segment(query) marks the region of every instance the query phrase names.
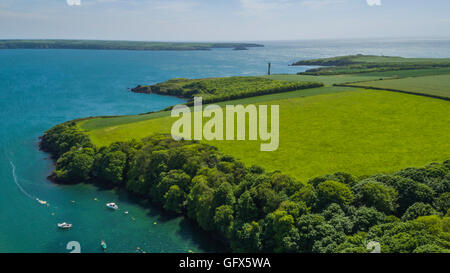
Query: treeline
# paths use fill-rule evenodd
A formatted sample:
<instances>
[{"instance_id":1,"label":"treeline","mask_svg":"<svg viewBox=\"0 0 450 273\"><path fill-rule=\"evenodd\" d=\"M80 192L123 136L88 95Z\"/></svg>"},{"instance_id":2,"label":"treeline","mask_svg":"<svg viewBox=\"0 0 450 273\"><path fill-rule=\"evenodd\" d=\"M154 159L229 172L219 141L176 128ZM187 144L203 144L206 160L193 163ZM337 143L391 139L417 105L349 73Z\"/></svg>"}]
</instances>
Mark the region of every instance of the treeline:
<instances>
[{"instance_id":1,"label":"treeline","mask_svg":"<svg viewBox=\"0 0 450 273\"><path fill-rule=\"evenodd\" d=\"M222 78L196 79L194 80L179 78L181 79L175 79L149 86L139 86L132 89L133 92L142 93L151 93L181 97L189 100L187 104L192 105L192 99L196 96L201 96L204 103L210 103L229 100L276 93L286 92L311 88L322 87L323 83L307 82L294 82L274 80L258 77L226 77Z\"/></svg>"},{"instance_id":2,"label":"treeline","mask_svg":"<svg viewBox=\"0 0 450 273\"><path fill-rule=\"evenodd\" d=\"M191 141L173 141L170 136L156 135L141 141L122 142L98 149L81 137L82 132L72 123L65 123L47 131L42 138L43 147L59 156L53 178L60 183L70 183L88 181L100 181L124 188L133 193L160 205L166 210L178 214L183 214L197 222L200 227L219 236L228 243L234 252L285 252L318 253L367 252L367 242L375 241L381 243L381 252L410 253L450 252L450 160L440 163L434 163L422 168L408 168L393 174L379 174L368 177L357 178L347 173L339 173L318 177L304 183L278 172L266 172L258 166L247 167L232 157L221 153L215 147Z\"/></svg>"}]
</instances>

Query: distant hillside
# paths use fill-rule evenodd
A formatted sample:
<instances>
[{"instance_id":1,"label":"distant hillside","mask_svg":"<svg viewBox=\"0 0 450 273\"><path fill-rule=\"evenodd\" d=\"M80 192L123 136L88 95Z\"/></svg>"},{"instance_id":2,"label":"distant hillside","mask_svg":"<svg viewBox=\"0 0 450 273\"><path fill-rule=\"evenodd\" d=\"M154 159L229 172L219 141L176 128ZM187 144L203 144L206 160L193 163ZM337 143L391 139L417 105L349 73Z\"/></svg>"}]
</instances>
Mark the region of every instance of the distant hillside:
<instances>
[{"instance_id":1,"label":"distant hillside","mask_svg":"<svg viewBox=\"0 0 450 273\"><path fill-rule=\"evenodd\" d=\"M324 84L315 82L282 81L257 77L226 77L224 78L188 79L180 78L171 80L153 85L139 86L130 90L137 93L153 93L163 95L177 96L189 100L188 105L192 104L193 97L200 96L203 98L203 102L209 103L234 99L270 94L306 89L320 87Z\"/></svg>"},{"instance_id":2,"label":"distant hillside","mask_svg":"<svg viewBox=\"0 0 450 273\"><path fill-rule=\"evenodd\" d=\"M300 61L291 65L297 66L301 65L306 66L325 66L308 70L298 74L311 75L329 75L348 74L367 73L404 70L427 69L450 67L450 59L417 58L390 57L386 56L362 55L356 55L344 56Z\"/></svg>"},{"instance_id":3,"label":"distant hillside","mask_svg":"<svg viewBox=\"0 0 450 273\"><path fill-rule=\"evenodd\" d=\"M113 41L91 40L0 40L0 49L83 49L106 50L187 50L209 50L215 48L238 48L265 47L259 44L237 43L194 43L172 42L155 42L133 41Z\"/></svg>"}]
</instances>

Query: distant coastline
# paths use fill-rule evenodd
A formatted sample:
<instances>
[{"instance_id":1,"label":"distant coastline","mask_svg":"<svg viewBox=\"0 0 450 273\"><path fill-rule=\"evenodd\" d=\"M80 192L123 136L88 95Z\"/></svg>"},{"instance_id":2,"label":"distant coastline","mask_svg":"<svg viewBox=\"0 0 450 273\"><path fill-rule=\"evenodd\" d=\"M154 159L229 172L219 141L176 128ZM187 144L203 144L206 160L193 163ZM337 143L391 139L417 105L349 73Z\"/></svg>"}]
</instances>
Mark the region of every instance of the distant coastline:
<instances>
[{"instance_id":1,"label":"distant coastline","mask_svg":"<svg viewBox=\"0 0 450 273\"><path fill-rule=\"evenodd\" d=\"M248 43L198 43L176 42L156 42L134 41L117 41L95 40L0 40L0 49L79 49L102 50L128 50L145 51L168 50L180 51L193 50L210 50L216 48L228 48L233 49L240 48L263 47L265 45Z\"/></svg>"}]
</instances>

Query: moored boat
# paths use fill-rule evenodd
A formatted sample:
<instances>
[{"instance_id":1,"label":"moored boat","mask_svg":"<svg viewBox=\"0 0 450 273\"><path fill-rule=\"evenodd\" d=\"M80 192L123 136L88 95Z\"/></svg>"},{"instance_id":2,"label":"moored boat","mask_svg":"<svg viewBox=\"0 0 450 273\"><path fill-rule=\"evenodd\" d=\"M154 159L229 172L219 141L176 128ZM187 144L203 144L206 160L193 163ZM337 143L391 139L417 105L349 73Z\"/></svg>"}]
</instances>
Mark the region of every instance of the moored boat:
<instances>
[{"instance_id":1,"label":"moored boat","mask_svg":"<svg viewBox=\"0 0 450 273\"><path fill-rule=\"evenodd\" d=\"M106 206L111 209L117 210L118 208L117 204L113 203L107 203Z\"/></svg>"},{"instance_id":2,"label":"moored boat","mask_svg":"<svg viewBox=\"0 0 450 273\"><path fill-rule=\"evenodd\" d=\"M104 240L102 240L100 244L103 251L106 251L107 250L107 246Z\"/></svg>"},{"instance_id":3,"label":"moored boat","mask_svg":"<svg viewBox=\"0 0 450 273\"><path fill-rule=\"evenodd\" d=\"M57 224L58 228L63 229L68 229L72 228L72 224L71 224L64 222L63 223L59 223Z\"/></svg>"}]
</instances>

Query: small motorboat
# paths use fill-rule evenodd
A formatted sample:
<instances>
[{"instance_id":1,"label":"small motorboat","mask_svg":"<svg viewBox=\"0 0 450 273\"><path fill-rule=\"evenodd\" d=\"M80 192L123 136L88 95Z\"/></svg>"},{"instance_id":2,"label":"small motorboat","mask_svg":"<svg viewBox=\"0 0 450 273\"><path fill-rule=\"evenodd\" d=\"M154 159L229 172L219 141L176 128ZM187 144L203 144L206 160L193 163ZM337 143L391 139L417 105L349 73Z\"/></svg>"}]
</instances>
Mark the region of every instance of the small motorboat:
<instances>
[{"instance_id":1,"label":"small motorboat","mask_svg":"<svg viewBox=\"0 0 450 273\"><path fill-rule=\"evenodd\" d=\"M38 198L35 199L39 202L39 203L43 205L47 205L47 201L41 200Z\"/></svg>"},{"instance_id":2,"label":"small motorboat","mask_svg":"<svg viewBox=\"0 0 450 273\"><path fill-rule=\"evenodd\" d=\"M111 209L115 210L119 209L118 208L117 204L113 203L107 203L106 206Z\"/></svg>"},{"instance_id":3,"label":"small motorboat","mask_svg":"<svg viewBox=\"0 0 450 273\"><path fill-rule=\"evenodd\" d=\"M58 228L63 229L68 229L72 228L72 224L71 224L64 222L63 223L59 223L57 224Z\"/></svg>"},{"instance_id":4,"label":"small motorboat","mask_svg":"<svg viewBox=\"0 0 450 273\"><path fill-rule=\"evenodd\" d=\"M105 252L107 250L107 246L104 240L102 240L100 244L103 251Z\"/></svg>"}]
</instances>

